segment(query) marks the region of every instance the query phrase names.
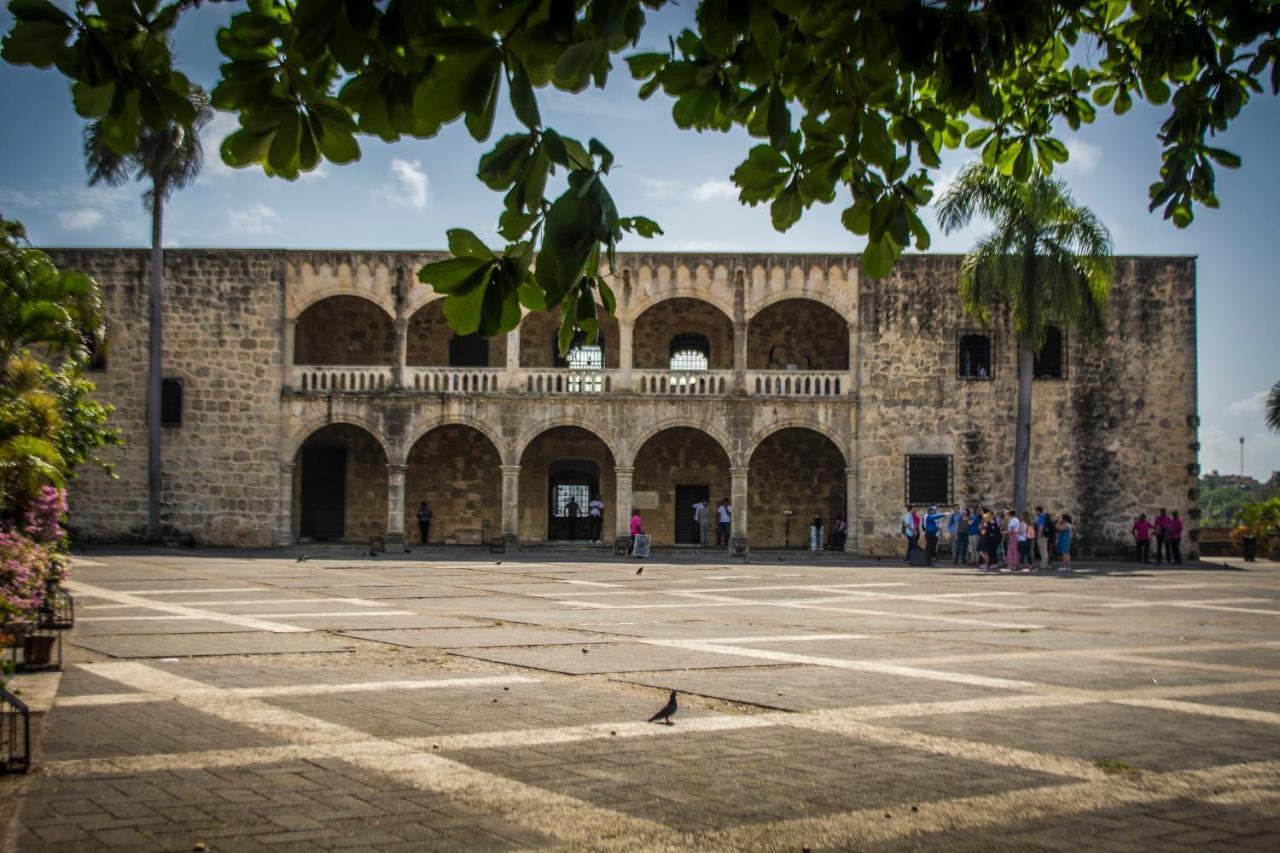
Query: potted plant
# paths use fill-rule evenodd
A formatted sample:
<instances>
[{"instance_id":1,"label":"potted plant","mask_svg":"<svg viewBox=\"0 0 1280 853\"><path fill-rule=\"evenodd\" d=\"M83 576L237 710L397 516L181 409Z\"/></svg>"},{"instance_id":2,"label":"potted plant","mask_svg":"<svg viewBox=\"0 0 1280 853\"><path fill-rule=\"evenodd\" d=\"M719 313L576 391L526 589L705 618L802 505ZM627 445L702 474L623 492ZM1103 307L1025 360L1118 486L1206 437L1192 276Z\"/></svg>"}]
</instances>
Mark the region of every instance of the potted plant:
<instances>
[{"instance_id":1,"label":"potted plant","mask_svg":"<svg viewBox=\"0 0 1280 853\"><path fill-rule=\"evenodd\" d=\"M1232 532L1232 539L1240 546L1246 563L1255 561L1259 548L1265 554L1271 554L1270 546L1280 532L1280 497L1263 502L1257 502L1244 505L1236 513L1237 525Z\"/></svg>"}]
</instances>

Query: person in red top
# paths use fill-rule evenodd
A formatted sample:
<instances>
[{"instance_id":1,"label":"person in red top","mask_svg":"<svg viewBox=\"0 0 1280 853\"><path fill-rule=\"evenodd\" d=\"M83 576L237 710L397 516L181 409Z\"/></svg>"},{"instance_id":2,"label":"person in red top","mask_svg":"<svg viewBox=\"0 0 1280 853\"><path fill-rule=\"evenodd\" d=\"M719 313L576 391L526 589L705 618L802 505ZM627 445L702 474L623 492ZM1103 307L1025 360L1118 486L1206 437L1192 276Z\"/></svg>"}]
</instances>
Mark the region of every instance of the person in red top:
<instances>
[{"instance_id":1,"label":"person in red top","mask_svg":"<svg viewBox=\"0 0 1280 853\"><path fill-rule=\"evenodd\" d=\"M634 550L635 540L636 536L643 533L643 527L642 518L639 509L634 509L630 521L630 542L628 550L628 557Z\"/></svg>"},{"instance_id":2,"label":"person in red top","mask_svg":"<svg viewBox=\"0 0 1280 853\"><path fill-rule=\"evenodd\" d=\"M1171 521L1166 509L1162 507L1154 522L1154 530L1156 541L1156 565L1160 565L1163 559L1171 563L1173 562L1168 535Z\"/></svg>"},{"instance_id":3,"label":"person in red top","mask_svg":"<svg viewBox=\"0 0 1280 853\"><path fill-rule=\"evenodd\" d=\"M1183 522L1179 517L1178 513L1175 509L1169 522L1168 531L1168 544L1170 551L1169 561L1182 565L1182 558L1180 548L1183 529Z\"/></svg>"},{"instance_id":4,"label":"person in red top","mask_svg":"<svg viewBox=\"0 0 1280 853\"><path fill-rule=\"evenodd\" d=\"M1135 521L1131 529L1137 548L1137 557L1138 561L1145 564L1150 562L1150 539L1153 526L1147 519L1146 513L1142 513Z\"/></svg>"}]
</instances>

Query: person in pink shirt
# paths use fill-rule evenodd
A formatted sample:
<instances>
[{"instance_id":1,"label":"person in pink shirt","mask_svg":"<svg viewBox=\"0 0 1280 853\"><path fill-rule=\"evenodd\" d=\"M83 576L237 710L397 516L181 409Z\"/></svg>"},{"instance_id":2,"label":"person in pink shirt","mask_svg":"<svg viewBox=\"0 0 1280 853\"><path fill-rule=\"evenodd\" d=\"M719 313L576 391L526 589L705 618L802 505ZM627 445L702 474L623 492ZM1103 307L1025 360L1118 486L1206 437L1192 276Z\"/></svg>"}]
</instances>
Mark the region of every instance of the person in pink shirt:
<instances>
[{"instance_id":1,"label":"person in pink shirt","mask_svg":"<svg viewBox=\"0 0 1280 853\"><path fill-rule=\"evenodd\" d=\"M1180 548L1183 530L1183 522L1180 518L1178 513L1175 509L1169 522L1168 531L1168 543L1170 552L1169 559L1171 562L1182 565L1182 558Z\"/></svg>"},{"instance_id":2,"label":"person in pink shirt","mask_svg":"<svg viewBox=\"0 0 1280 853\"><path fill-rule=\"evenodd\" d=\"M634 550L635 539L637 535L643 534L643 525L641 515L638 509L634 509L630 521L630 542L628 552L629 556Z\"/></svg>"},{"instance_id":3,"label":"person in pink shirt","mask_svg":"<svg viewBox=\"0 0 1280 853\"><path fill-rule=\"evenodd\" d=\"M1153 526L1147 519L1146 513L1142 513L1135 521L1131 529L1137 548L1137 558L1139 562L1146 564L1150 562L1150 539Z\"/></svg>"}]
</instances>

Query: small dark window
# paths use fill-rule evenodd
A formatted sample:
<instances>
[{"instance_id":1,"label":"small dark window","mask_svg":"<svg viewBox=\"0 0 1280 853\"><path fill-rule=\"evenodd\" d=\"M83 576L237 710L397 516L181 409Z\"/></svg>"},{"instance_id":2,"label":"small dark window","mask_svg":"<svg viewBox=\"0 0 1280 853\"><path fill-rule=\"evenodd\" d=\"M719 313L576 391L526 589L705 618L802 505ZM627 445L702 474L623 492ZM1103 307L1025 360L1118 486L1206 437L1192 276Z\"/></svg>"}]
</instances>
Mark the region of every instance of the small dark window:
<instances>
[{"instance_id":1,"label":"small dark window","mask_svg":"<svg viewBox=\"0 0 1280 853\"><path fill-rule=\"evenodd\" d=\"M952 504L952 455L906 455L905 461L906 504L923 506L932 505L946 506Z\"/></svg>"},{"instance_id":2,"label":"small dark window","mask_svg":"<svg viewBox=\"0 0 1280 853\"><path fill-rule=\"evenodd\" d=\"M1066 337L1060 328L1051 325L1046 327L1045 339L1043 345L1034 358L1034 378L1039 379L1066 379Z\"/></svg>"},{"instance_id":3,"label":"small dark window","mask_svg":"<svg viewBox=\"0 0 1280 853\"><path fill-rule=\"evenodd\" d=\"M161 397L161 424L167 426L177 426L182 424L183 404L183 380L174 378L163 378L162 382Z\"/></svg>"},{"instance_id":4,"label":"small dark window","mask_svg":"<svg viewBox=\"0 0 1280 853\"><path fill-rule=\"evenodd\" d=\"M958 340L957 360L957 372L959 377L965 379L991 379L993 374L991 355L992 350L991 339L988 335L973 331L960 331Z\"/></svg>"},{"instance_id":5,"label":"small dark window","mask_svg":"<svg viewBox=\"0 0 1280 853\"><path fill-rule=\"evenodd\" d=\"M450 340L449 351L449 367L489 367L489 339L478 334L456 335Z\"/></svg>"},{"instance_id":6,"label":"small dark window","mask_svg":"<svg viewBox=\"0 0 1280 853\"><path fill-rule=\"evenodd\" d=\"M670 346L670 370L707 370L709 366L710 347L707 338L700 334L686 333L675 336L672 340Z\"/></svg>"}]
</instances>

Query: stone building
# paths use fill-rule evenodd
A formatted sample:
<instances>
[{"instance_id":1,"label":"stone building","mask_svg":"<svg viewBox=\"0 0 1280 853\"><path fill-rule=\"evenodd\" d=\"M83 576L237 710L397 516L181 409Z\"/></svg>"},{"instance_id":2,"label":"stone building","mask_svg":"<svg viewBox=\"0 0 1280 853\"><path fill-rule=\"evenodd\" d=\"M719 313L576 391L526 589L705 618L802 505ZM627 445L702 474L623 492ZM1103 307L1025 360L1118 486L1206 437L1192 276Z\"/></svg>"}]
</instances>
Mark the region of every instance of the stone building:
<instances>
[{"instance_id":1,"label":"stone building","mask_svg":"<svg viewBox=\"0 0 1280 853\"><path fill-rule=\"evenodd\" d=\"M527 543L587 537L587 523L569 518L570 498L584 511L592 493L606 502L602 540L626 534L630 508L639 508L656 546L696 541L692 504L731 499L733 537L754 547L800 546L814 518L850 517L850 550L897 555L903 504L1001 503L1010 499L1016 387L1015 347L1004 315L982 330L962 312L956 296L959 256L906 256L882 282L861 279L856 255L623 254L614 284L619 306L594 347L580 343L562 360L555 348L557 317L536 312L502 339L459 338L446 327L437 295L413 275L433 254L360 251L178 250L166 252L163 520L169 528L211 545L269 546L309 540L419 539L414 510L425 500L432 510L431 542L476 543L500 536ZM1108 342L1088 350L1056 328L1037 361L1030 489L1033 502L1076 514L1083 551L1112 550L1125 541L1133 514L1166 506L1195 519L1197 459L1195 264L1192 258L1119 258ZM112 342L97 381L100 397L114 404L127 444L112 451L119 479L88 471L72 487L73 524L85 536L116 540L142 531L146 514L145 400L148 254L139 250L57 250L56 262L92 273L103 287Z\"/></svg>"}]
</instances>

